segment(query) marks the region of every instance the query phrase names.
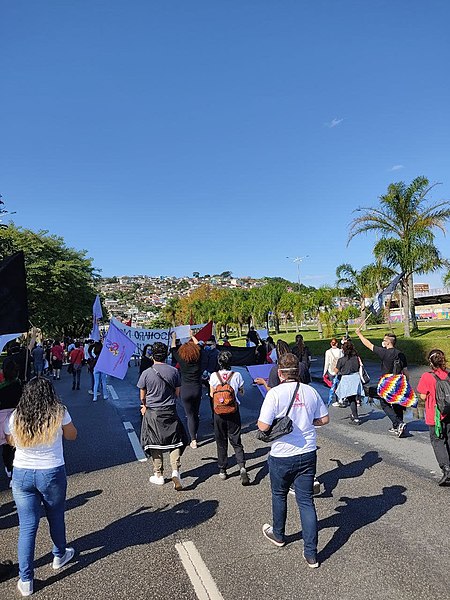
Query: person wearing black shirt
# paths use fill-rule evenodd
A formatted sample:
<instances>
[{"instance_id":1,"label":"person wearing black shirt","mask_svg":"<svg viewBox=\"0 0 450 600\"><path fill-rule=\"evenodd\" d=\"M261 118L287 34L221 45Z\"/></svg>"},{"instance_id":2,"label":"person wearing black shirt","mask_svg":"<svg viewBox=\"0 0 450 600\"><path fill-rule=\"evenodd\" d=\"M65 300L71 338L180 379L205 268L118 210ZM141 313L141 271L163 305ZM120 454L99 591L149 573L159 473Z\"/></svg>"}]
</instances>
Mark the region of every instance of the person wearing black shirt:
<instances>
[{"instance_id":1,"label":"person wearing black shirt","mask_svg":"<svg viewBox=\"0 0 450 600\"><path fill-rule=\"evenodd\" d=\"M381 376L389 373L396 374L403 374L408 377L406 356L395 347L397 337L393 334L389 333L385 334L381 347L375 345L371 342L357 328L356 333L364 346L375 353L381 360ZM388 431L395 434L399 437L402 437L406 431L406 425L403 420L405 408L397 404L391 404L380 398L380 403L381 407L392 423L392 428Z\"/></svg>"},{"instance_id":2,"label":"person wearing black shirt","mask_svg":"<svg viewBox=\"0 0 450 600\"><path fill-rule=\"evenodd\" d=\"M4 380L0 385L0 442L2 445L2 455L6 474L11 482L14 456L15 452L15 448L6 443L4 432L4 427L11 414L18 404L22 394L22 384L18 377L19 369L15 361L4 361L3 368Z\"/></svg>"}]
</instances>

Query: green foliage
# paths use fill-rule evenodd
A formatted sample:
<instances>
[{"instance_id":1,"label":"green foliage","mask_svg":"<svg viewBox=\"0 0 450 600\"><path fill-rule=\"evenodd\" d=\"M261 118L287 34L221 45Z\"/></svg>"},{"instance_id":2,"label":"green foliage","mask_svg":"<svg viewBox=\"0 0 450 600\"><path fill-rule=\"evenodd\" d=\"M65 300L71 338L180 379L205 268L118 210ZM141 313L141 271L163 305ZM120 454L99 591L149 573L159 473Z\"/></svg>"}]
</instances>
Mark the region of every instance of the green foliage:
<instances>
[{"instance_id":1,"label":"green foliage","mask_svg":"<svg viewBox=\"0 0 450 600\"><path fill-rule=\"evenodd\" d=\"M427 196L433 187L425 177L417 177L408 186L403 182L392 183L388 187L387 193L380 197L377 208L359 208L355 211L360 215L354 218L350 226L349 241L354 237L363 233L374 232L382 235L375 246L374 251L376 257L385 261L388 266L396 271L405 273L402 288L403 304L410 309L405 311L405 335L410 336L410 315L414 330L417 326L415 316L413 290L413 273L424 273L432 271L448 263L441 256L434 243L434 232L435 228L445 231L445 224L450 216L450 202L446 201L428 204Z\"/></svg>"},{"instance_id":2,"label":"green foliage","mask_svg":"<svg viewBox=\"0 0 450 600\"><path fill-rule=\"evenodd\" d=\"M66 335L77 336L88 333L92 322L92 306L96 294L95 285L98 275L92 264L92 259L86 257L86 252L66 247L62 238L52 235L45 231L34 232L11 225L7 229L0 230L0 259L20 250L24 251L27 276L28 299L31 323L44 331L46 335Z\"/></svg>"}]
</instances>

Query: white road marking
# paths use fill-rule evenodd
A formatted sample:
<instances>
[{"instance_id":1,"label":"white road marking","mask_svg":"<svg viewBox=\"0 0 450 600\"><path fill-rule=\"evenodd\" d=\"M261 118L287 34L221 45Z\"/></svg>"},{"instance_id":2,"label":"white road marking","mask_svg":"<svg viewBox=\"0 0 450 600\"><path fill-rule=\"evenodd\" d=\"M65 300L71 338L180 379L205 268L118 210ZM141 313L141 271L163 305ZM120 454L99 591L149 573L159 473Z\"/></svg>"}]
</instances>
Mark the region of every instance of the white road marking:
<instances>
[{"instance_id":1,"label":"white road marking","mask_svg":"<svg viewBox=\"0 0 450 600\"><path fill-rule=\"evenodd\" d=\"M139 440L133 427L130 422L123 422L123 424L127 433L135 454L138 461L143 462L147 461L147 458L140 444Z\"/></svg>"},{"instance_id":2,"label":"white road marking","mask_svg":"<svg viewBox=\"0 0 450 600\"><path fill-rule=\"evenodd\" d=\"M174 545L179 554L183 565L189 577L199 600L224 600L213 579L207 567L201 557L193 542L189 541L185 541Z\"/></svg>"},{"instance_id":3,"label":"white road marking","mask_svg":"<svg viewBox=\"0 0 450 600\"><path fill-rule=\"evenodd\" d=\"M113 386L111 385L107 385L107 388L113 400L118 400L119 398Z\"/></svg>"}]
</instances>

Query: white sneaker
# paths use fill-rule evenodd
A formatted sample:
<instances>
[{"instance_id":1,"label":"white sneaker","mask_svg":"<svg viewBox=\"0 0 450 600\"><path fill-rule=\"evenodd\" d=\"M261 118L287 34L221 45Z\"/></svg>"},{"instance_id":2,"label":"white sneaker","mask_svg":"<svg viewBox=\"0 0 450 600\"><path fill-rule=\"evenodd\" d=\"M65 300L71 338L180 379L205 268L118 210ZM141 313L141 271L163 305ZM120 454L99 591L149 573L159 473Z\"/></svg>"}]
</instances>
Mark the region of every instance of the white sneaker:
<instances>
[{"instance_id":1,"label":"white sneaker","mask_svg":"<svg viewBox=\"0 0 450 600\"><path fill-rule=\"evenodd\" d=\"M193 449L197 449L198 445L197 446L197 441L195 439L190 442L190 447Z\"/></svg>"},{"instance_id":2,"label":"white sneaker","mask_svg":"<svg viewBox=\"0 0 450 600\"><path fill-rule=\"evenodd\" d=\"M17 585L17 587L19 591L23 597L29 596L33 594L33 580L25 582L20 579L19 578Z\"/></svg>"},{"instance_id":3,"label":"white sneaker","mask_svg":"<svg viewBox=\"0 0 450 600\"><path fill-rule=\"evenodd\" d=\"M339 407L342 405L337 401L335 402L333 402L332 405L334 407Z\"/></svg>"},{"instance_id":4,"label":"white sneaker","mask_svg":"<svg viewBox=\"0 0 450 600\"><path fill-rule=\"evenodd\" d=\"M174 489L180 492L183 488L183 486L181 478L181 474L179 471L175 470L173 471L172 472L172 480L174 484Z\"/></svg>"},{"instance_id":5,"label":"white sneaker","mask_svg":"<svg viewBox=\"0 0 450 600\"><path fill-rule=\"evenodd\" d=\"M93 398L93 402L96 402L97 401L97 397L95 395Z\"/></svg>"},{"instance_id":6,"label":"white sneaker","mask_svg":"<svg viewBox=\"0 0 450 600\"><path fill-rule=\"evenodd\" d=\"M88 393L88 394L93 395L94 394L93 390L89 390Z\"/></svg>"},{"instance_id":7,"label":"white sneaker","mask_svg":"<svg viewBox=\"0 0 450 600\"><path fill-rule=\"evenodd\" d=\"M52 565L53 569L56 570L61 568L66 564L74 557L75 553L75 551L73 547L66 547L66 549L65 554L61 557L54 557Z\"/></svg>"},{"instance_id":8,"label":"white sneaker","mask_svg":"<svg viewBox=\"0 0 450 600\"><path fill-rule=\"evenodd\" d=\"M161 475L157 475L155 474L151 476L150 475L149 482L154 484L157 485L163 485L164 483L164 477Z\"/></svg>"}]
</instances>

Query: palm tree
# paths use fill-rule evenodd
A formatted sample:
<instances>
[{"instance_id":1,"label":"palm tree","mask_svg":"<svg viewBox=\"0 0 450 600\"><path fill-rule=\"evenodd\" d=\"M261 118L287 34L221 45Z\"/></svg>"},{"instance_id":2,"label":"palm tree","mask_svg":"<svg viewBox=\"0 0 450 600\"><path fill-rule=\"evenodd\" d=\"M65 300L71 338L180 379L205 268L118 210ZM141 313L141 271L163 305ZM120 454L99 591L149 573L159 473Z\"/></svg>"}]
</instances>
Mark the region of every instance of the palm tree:
<instances>
[{"instance_id":1,"label":"palm tree","mask_svg":"<svg viewBox=\"0 0 450 600\"><path fill-rule=\"evenodd\" d=\"M404 310L404 325L405 337L409 337L411 332L410 317L412 321L413 329L417 329L415 314L413 286L413 273L425 273L440 267L447 263L441 256L434 243L434 230L438 228L445 233L445 223L450 216L450 202L445 201L429 204L427 195L438 184L430 185L426 177L417 177L408 186L403 182L392 183L388 187L387 193L380 197L380 206L376 208L360 207L355 212L360 214L351 221L348 244L356 235L373 231L381 234L380 240L376 243L374 251L377 258L382 258L388 266L404 274L401 287Z\"/></svg>"},{"instance_id":2,"label":"palm tree","mask_svg":"<svg viewBox=\"0 0 450 600\"><path fill-rule=\"evenodd\" d=\"M364 267L359 271L354 268L349 264L343 264L337 267L336 272L337 281L336 286L343 289L344 293L352 296L358 299L360 306L361 317L363 324L363 328L366 329L366 298L372 297L386 286L393 275L393 271L389 268L384 266L379 262L377 263L368 265Z\"/></svg>"}]
</instances>

